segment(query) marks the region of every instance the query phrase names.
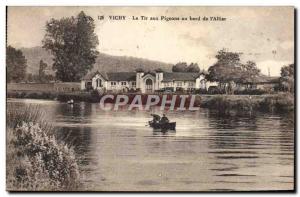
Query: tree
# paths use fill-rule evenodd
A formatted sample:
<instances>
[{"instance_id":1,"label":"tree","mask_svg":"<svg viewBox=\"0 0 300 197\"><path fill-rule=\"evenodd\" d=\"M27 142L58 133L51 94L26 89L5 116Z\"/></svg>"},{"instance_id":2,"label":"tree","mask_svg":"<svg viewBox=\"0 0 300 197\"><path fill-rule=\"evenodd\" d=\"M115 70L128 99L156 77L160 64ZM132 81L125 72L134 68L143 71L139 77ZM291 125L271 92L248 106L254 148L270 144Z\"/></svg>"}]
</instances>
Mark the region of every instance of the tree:
<instances>
[{"instance_id":1,"label":"tree","mask_svg":"<svg viewBox=\"0 0 300 197\"><path fill-rule=\"evenodd\" d=\"M187 63L185 62L180 62L176 64L172 67L172 72L185 72L187 67Z\"/></svg>"},{"instance_id":2,"label":"tree","mask_svg":"<svg viewBox=\"0 0 300 197\"><path fill-rule=\"evenodd\" d=\"M258 75L260 71L257 68L255 63L249 60L246 64L242 64L240 61L240 57L241 53L231 52L227 51L224 49L221 50L216 54L217 61L214 65L210 66L208 70L207 79L210 81L215 81L219 82L221 88L223 88L226 92L227 93L233 93L233 86L234 82L236 83L241 82L245 82L242 80L252 80Z\"/></svg>"},{"instance_id":3,"label":"tree","mask_svg":"<svg viewBox=\"0 0 300 197\"><path fill-rule=\"evenodd\" d=\"M258 69L255 62L251 61L247 61L246 64L241 64L242 70L240 78L238 81L239 82L245 83L248 84L252 84L256 82L257 80L257 75L258 77L260 73L260 69Z\"/></svg>"},{"instance_id":4,"label":"tree","mask_svg":"<svg viewBox=\"0 0 300 197\"><path fill-rule=\"evenodd\" d=\"M234 80L238 79L238 76L241 72L240 54L238 53L232 52L228 52L224 49L221 50L217 52L219 53L216 55L217 61L214 65L210 66L208 70L208 80L213 81L217 81L221 83L227 83Z\"/></svg>"},{"instance_id":5,"label":"tree","mask_svg":"<svg viewBox=\"0 0 300 197\"><path fill-rule=\"evenodd\" d=\"M229 52L224 49L221 50L216 54L217 61L215 64L209 67L208 72L207 79L210 81L215 81L219 82L219 86L227 92L225 93L233 93L233 89L232 87L233 81L235 81L241 71L240 54L238 53L233 52Z\"/></svg>"},{"instance_id":6,"label":"tree","mask_svg":"<svg viewBox=\"0 0 300 197\"><path fill-rule=\"evenodd\" d=\"M40 60L39 71L39 81L41 82L45 82L47 80L46 77L45 70L47 67L48 66L47 63L46 63L42 60Z\"/></svg>"},{"instance_id":7,"label":"tree","mask_svg":"<svg viewBox=\"0 0 300 197\"><path fill-rule=\"evenodd\" d=\"M47 82L54 81L55 79L55 77L53 75L49 74L50 75L46 75L46 78Z\"/></svg>"},{"instance_id":8,"label":"tree","mask_svg":"<svg viewBox=\"0 0 300 197\"><path fill-rule=\"evenodd\" d=\"M173 72L196 72L196 73L200 72L200 69L197 63L192 63L189 65L185 62L180 62L178 63L174 65L173 64L172 71Z\"/></svg>"},{"instance_id":9,"label":"tree","mask_svg":"<svg viewBox=\"0 0 300 197\"><path fill-rule=\"evenodd\" d=\"M28 73L30 74L27 74L26 78L26 82L33 82L33 77L32 73Z\"/></svg>"},{"instance_id":10,"label":"tree","mask_svg":"<svg viewBox=\"0 0 300 197\"><path fill-rule=\"evenodd\" d=\"M158 68L154 70L156 71L154 72L164 72L164 70L160 68Z\"/></svg>"},{"instance_id":11,"label":"tree","mask_svg":"<svg viewBox=\"0 0 300 197\"><path fill-rule=\"evenodd\" d=\"M9 45L6 49L6 57L7 75L7 81L10 82L20 82L25 79L26 75L27 60L25 58L21 50L18 50L10 46Z\"/></svg>"},{"instance_id":12,"label":"tree","mask_svg":"<svg viewBox=\"0 0 300 197\"><path fill-rule=\"evenodd\" d=\"M145 71L141 68L138 68L134 71L139 72L143 72Z\"/></svg>"},{"instance_id":13,"label":"tree","mask_svg":"<svg viewBox=\"0 0 300 197\"><path fill-rule=\"evenodd\" d=\"M88 16L82 11L75 17L63 18L58 20L52 19L46 23L46 33L43 40L43 48L44 48L52 53L54 57L53 69L55 70L56 78L62 81L68 82L71 81L78 81L91 69L96 60L97 55L99 54L96 48L99 43L98 38L94 31L95 27L94 21L92 17Z\"/></svg>"},{"instance_id":14,"label":"tree","mask_svg":"<svg viewBox=\"0 0 300 197\"><path fill-rule=\"evenodd\" d=\"M283 66L281 69L280 85L282 88L282 89L287 91L294 92L294 64L291 64L287 66Z\"/></svg>"},{"instance_id":15,"label":"tree","mask_svg":"<svg viewBox=\"0 0 300 197\"><path fill-rule=\"evenodd\" d=\"M199 73L200 71L200 69L197 63L192 63L186 68L186 72L190 72Z\"/></svg>"}]
</instances>

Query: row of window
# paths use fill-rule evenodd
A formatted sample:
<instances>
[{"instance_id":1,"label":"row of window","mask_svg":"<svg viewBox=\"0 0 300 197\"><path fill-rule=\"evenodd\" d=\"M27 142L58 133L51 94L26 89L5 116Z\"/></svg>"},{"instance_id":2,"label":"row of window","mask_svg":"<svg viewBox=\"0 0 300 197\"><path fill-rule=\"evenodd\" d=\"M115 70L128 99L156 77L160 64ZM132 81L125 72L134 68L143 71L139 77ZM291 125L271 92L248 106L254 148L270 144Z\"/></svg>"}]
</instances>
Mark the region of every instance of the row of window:
<instances>
[{"instance_id":1,"label":"row of window","mask_svg":"<svg viewBox=\"0 0 300 197\"><path fill-rule=\"evenodd\" d=\"M128 83L124 81L122 82L121 83L122 86L126 86L127 84ZM117 82L111 82L111 86L116 86L117 84ZM131 82L132 87L133 86L136 86L136 82Z\"/></svg>"},{"instance_id":2,"label":"row of window","mask_svg":"<svg viewBox=\"0 0 300 197\"><path fill-rule=\"evenodd\" d=\"M96 80L97 86L98 87L102 87L102 85L101 80ZM176 82L176 87L182 87L184 83L182 82ZM188 87L194 87L195 83L193 82L188 82ZM164 83L164 86L167 87L172 87L172 83ZM111 82L111 86L116 86L117 84L117 82L113 81ZM122 86L126 86L127 84L127 82L126 81L122 81L121 84ZM136 82L132 81L134 82L131 82L131 84L132 86L136 86Z\"/></svg>"},{"instance_id":3,"label":"row of window","mask_svg":"<svg viewBox=\"0 0 300 197\"><path fill-rule=\"evenodd\" d=\"M183 82L176 82L176 86L178 87L182 87L183 86ZM190 87L194 87L195 83L193 82L188 82L188 86ZM172 87L172 83L165 83L164 86L167 87Z\"/></svg>"}]
</instances>

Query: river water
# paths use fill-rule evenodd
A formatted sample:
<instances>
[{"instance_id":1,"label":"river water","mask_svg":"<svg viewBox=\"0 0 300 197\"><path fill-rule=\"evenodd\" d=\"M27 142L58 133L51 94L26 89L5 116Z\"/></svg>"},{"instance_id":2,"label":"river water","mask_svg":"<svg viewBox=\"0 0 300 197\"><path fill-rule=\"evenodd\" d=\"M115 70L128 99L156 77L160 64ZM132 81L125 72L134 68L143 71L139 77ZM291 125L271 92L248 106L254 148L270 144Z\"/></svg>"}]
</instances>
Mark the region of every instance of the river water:
<instances>
[{"instance_id":1,"label":"river water","mask_svg":"<svg viewBox=\"0 0 300 197\"><path fill-rule=\"evenodd\" d=\"M46 119L56 127L58 138L74 146L81 170L82 190L111 191L200 191L287 190L293 189L294 183L294 119L293 114L265 114L254 112L235 115L223 115L207 109L201 109L195 112L187 111L179 112L173 111L165 112L171 121L177 121L176 131L163 133L154 131L147 125L147 121L151 119L150 113L163 113L157 108L147 111L129 111L125 109L117 111L102 111L98 104L83 103L76 103L73 107L69 105L55 101L15 99L9 99L7 102L17 106L40 105L45 114Z\"/></svg>"}]
</instances>

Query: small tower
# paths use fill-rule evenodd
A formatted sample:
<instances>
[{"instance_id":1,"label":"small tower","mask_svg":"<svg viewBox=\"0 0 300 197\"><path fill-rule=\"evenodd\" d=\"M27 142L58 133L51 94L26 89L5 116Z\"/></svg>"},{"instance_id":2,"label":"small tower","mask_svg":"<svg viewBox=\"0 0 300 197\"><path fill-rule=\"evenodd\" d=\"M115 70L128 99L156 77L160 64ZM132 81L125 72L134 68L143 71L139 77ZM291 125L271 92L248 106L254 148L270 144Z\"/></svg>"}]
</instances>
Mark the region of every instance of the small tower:
<instances>
[{"instance_id":1,"label":"small tower","mask_svg":"<svg viewBox=\"0 0 300 197\"><path fill-rule=\"evenodd\" d=\"M155 82L155 89L158 90L162 88L163 88L161 82L163 79L163 70L161 69L156 69L155 72L156 77Z\"/></svg>"},{"instance_id":2,"label":"small tower","mask_svg":"<svg viewBox=\"0 0 300 197\"><path fill-rule=\"evenodd\" d=\"M141 90L142 86L141 88L142 84L142 78L144 74L144 73L143 69L139 68L137 69L136 70L136 88L140 88Z\"/></svg>"}]
</instances>

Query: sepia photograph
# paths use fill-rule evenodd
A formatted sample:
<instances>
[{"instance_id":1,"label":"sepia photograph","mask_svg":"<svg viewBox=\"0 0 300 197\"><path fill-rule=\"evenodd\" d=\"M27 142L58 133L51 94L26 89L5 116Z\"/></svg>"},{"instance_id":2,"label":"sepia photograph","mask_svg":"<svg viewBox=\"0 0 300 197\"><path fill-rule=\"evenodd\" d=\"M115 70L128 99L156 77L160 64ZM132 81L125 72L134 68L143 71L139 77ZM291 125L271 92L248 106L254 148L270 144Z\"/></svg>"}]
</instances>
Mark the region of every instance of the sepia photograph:
<instances>
[{"instance_id":1,"label":"sepia photograph","mask_svg":"<svg viewBox=\"0 0 300 197\"><path fill-rule=\"evenodd\" d=\"M296 191L295 180L295 91L295 7L289 6L134 6L6 6L6 190L11 192L34 191L151 192L292 192Z\"/></svg>"}]
</instances>

